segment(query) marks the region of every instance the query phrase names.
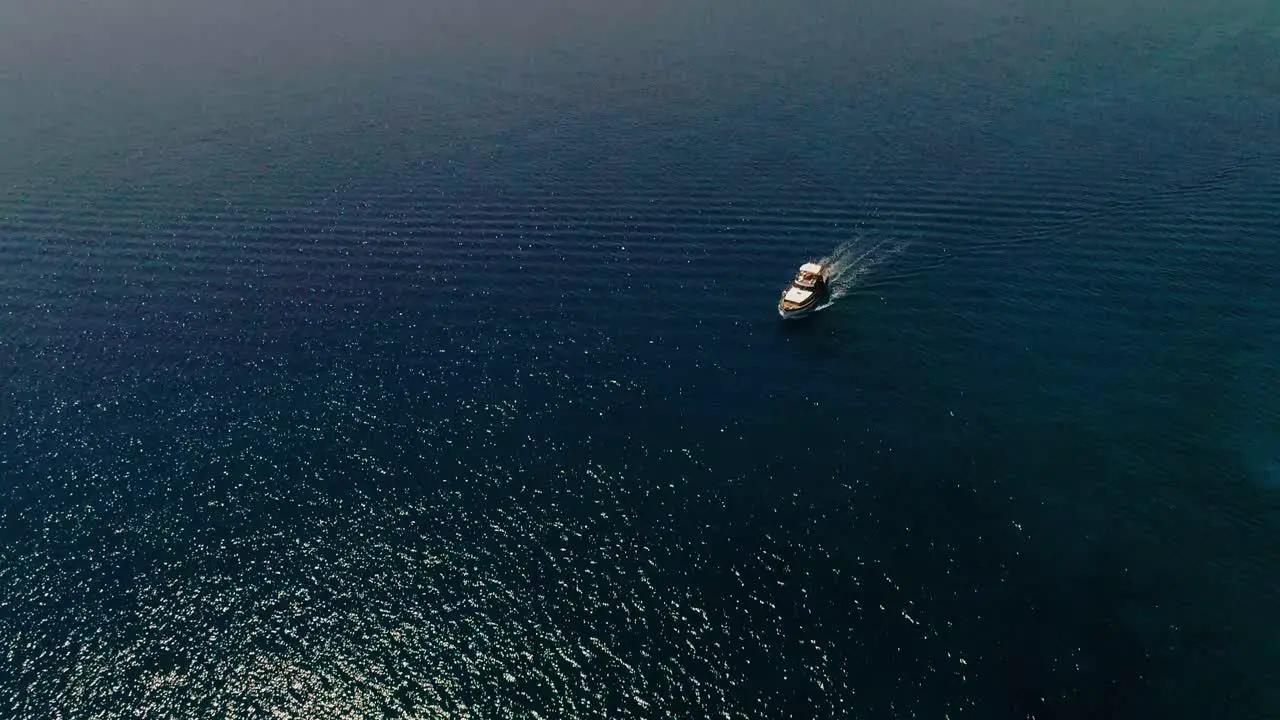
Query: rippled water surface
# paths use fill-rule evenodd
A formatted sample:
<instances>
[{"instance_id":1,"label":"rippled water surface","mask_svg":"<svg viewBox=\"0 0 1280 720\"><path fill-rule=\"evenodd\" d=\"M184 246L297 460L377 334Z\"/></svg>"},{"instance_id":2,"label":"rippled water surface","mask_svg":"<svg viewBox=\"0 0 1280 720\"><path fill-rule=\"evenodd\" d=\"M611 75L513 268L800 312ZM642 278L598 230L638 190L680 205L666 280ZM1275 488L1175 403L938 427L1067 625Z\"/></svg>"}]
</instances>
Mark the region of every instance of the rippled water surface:
<instances>
[{"instance_id":1,"label":"rippled water surface","mask_svg":"<svg viewBox=\"0 0 1280 720\"><path fill-rule=\"evenodd\" d=\"M134 1L104 7L59 1L0 13L0 714L5 717L562 718L1268 718L1280 715L1280 419L1276 391L1280 377L1280 16L1272 4L913 2L593 3L560 0L355 4L241 1L187 10ZM776 298L802 261L838 259L840 288L832 305L802 324L778 319Z\"/></svg>"}]
</instances>

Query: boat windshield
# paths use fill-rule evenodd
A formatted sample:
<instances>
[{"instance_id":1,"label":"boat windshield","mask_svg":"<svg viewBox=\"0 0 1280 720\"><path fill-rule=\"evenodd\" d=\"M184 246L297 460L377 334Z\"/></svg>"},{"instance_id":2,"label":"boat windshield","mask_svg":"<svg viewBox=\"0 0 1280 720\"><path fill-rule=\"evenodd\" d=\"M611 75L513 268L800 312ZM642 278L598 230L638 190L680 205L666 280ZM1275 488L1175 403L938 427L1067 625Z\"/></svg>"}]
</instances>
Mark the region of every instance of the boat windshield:
<instances>
[{"instance_id":1,"label":"boat windshield","mask_svg":"<svg viewBox=\"0 0 1280 720\"><path fill-rule=\"evenodd\" d=\"M807 288L811 288L815 285L817 277L813 274L809 273L800 273L794 281L796 285Z\"/></svg>"}]
</instances>

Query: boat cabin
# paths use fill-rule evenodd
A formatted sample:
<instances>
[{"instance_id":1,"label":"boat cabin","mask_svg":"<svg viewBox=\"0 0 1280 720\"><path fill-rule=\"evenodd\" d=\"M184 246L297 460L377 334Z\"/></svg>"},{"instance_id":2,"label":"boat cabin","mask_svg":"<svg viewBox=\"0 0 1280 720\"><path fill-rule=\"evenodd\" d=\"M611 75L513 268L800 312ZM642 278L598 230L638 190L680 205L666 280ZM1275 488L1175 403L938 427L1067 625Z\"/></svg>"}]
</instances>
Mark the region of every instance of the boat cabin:
<instances>
[{"instance_id":1,"label":"boat cabin","mask_svg":"<svg viewBox=\"0 0 1280 720\"><path fill-rule=\"evenodd\" d=\"M817 287L823 282L822 271L822 267L814 263L806 263L801 266L793 284L799 287L809 289L813 289Z\"/></svg>"}]
</instances>

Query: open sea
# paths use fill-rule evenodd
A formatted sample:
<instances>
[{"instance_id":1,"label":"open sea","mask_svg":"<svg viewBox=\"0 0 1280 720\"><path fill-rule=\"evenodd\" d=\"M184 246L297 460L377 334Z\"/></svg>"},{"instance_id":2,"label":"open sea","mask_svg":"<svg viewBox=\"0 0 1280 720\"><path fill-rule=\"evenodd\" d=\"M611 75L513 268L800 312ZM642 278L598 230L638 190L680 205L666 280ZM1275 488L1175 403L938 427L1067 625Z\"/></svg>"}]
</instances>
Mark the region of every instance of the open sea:
<instances>
[{"instance_id":1,"label":"open sea","mask_svg":"<svg viewBox=\"0 0 1280 720\"><path fill-rule=\"evenodd\" d=\"M0 6L0 718L928 719L1280 719L1280 5L1270 0L809 0L435 0L196 2L50 0ZM775 303L803 261L835 263L835 301L804 322L781 321Z\"/></svg>"}]
</instances>

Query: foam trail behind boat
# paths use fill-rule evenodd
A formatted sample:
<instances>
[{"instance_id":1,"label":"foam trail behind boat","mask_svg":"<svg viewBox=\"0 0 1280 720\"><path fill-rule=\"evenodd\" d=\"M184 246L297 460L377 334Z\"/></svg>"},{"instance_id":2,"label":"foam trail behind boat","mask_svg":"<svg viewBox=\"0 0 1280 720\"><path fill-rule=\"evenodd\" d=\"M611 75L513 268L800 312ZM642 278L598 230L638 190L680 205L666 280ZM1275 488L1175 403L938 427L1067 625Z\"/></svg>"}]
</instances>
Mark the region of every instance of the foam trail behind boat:
<instances>
[{"instance_id":1,"label":"foam trail behind boat","mask_svg":"<svg viewBox=\"0 0 1280 720\"><path fill-rule=\"evenodd\" d=\"M828 255L819 261L828 269L827 276L830 289L830 300L819 309L828 307L847 295L859 282L865 276L874 268L906 248L908 242L899 238L869 233L843 242Z\"/></svg>"}]
</instances>

